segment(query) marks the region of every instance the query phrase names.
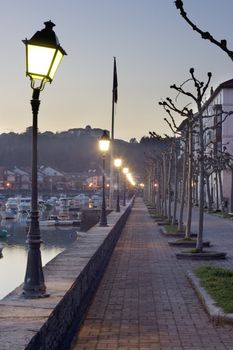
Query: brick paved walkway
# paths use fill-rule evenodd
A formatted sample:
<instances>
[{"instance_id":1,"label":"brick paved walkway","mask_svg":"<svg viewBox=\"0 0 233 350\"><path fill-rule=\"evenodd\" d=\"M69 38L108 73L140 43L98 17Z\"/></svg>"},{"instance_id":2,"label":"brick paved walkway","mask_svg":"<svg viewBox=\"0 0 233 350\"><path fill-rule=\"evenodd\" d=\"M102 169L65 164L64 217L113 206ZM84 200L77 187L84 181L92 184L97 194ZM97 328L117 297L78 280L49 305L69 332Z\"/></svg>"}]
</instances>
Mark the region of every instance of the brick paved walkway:
<instances>
[{"instance_id":1,"label":"brick paved walkway","mask_svg":"<svg viewBox=\"0 0 233 350\"><path fill-rule=\"evenodd\" d=\"M167 243L168 239L159 232L157 224L150 218L146 208L139 197L136 202L112 256L103 278L87 314L83 325L73 341L71 350L115 350L133 350L137 349L144 350L150 349L157 350L233 350L233 326L215 326L209 321L208 317L188 281L185 273L194 267L206 263L177 260L174 253L180 249L170 247ZM220 250L220 242L224 241L224 251L229 250L230 256L226 261L219 261L207 264L221 265L229 267L233 266L232 248L233 240L233 222L226 222L226 230L222 230L225 220L210 216L207 227L207 238L216 243L212 250ZM222 232L217 233L218 227Z\"/></svg>"}]
</instances>

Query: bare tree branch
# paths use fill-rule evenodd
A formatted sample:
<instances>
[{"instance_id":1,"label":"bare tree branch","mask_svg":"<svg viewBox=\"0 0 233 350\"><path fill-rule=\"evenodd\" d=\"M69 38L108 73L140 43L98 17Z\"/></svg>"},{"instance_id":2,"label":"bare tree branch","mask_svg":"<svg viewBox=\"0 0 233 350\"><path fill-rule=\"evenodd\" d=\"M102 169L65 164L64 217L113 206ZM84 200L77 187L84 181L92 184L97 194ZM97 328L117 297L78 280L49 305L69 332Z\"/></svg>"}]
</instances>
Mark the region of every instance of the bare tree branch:
<instances>
[{"instance_id":1,"label":"bare tree branch","mask_svg":"<svg viewBox=\"0 0 233 350\"><path fill-rule=\"evenodd\" d=\"M217 41L209 32L205 32L203 31L199 28L188 18L187 14L184 9L182 0L178 0L174 1L175 4L177 9L180 11L180 14L184 19L191 27L192 29L200 34L202 38L208 40L212 43L219 47L225 52L226 52L229 57L233 60L233 51L229 50L227 47L227 41L224 39L220 41Z\"/></svg>"},{"instance_id":2,"label":"bare tree branch","mask_svg":"<svg viewBox=\"0 0 233 350\"><path fill-rule=\"evenodd\" d=\"M229 116L233 114L233 111L229 111L231 112L223 112L219 114L220 115L225 114L225 115L222 120L215 124L215 125L208 127L207 127L202 131L205 132L209 130L214 130L218 128L218 127L222 125L227 118ZM215 115L213 116L207 116L204 118L210 118L218 115Z\"/></svg>"}]
</instances>

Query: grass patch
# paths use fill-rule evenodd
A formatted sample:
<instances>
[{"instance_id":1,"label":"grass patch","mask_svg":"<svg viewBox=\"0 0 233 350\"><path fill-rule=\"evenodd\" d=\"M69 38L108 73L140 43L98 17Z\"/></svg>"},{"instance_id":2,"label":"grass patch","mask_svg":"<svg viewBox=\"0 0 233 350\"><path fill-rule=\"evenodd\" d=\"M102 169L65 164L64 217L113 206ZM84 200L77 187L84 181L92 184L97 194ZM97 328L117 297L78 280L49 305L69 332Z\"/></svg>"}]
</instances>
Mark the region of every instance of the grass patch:
<instances>
[{"instance_id":1,"label":"grass patch","mask_svg":"<svg viewBox=\"0 0 233 350\"><path fill-rule=\"evenodd\" d=\"M214 210L213 214L214 212L214 215L224 218L233 218L231 217L233 216L228 213L224 211L219 211L215 212Z\"/></svg>"},{"instance_id":2,"label":"grass patch","mask_svg":"<svg viewBox=\"0 0 233 350\"><path fill-rule=\"evenodd\" d=\"M178 238L177 242L182 242L180 243L185 242L183 243L188 242L196 243L196 240L188 237L189 238L183 237L185 238L179 239Z\"/></svg>"},{"instance_id":3,"label":"grass patch","mask_svg":"<svg viewBox=\"0 0 233 350\"><path fill-rule=\"evenodd\" d=\"M201 252L200 249L195 248L193 249L187 250L187 252L194 254L200 253ZM203 249L202 252L204 253Z\"/></svg>"},{"instance_id":4,"label":"grass patch","mask_svg":"<svg viewBox=\"0 0 233 350\"><path fill-rule=\"evenodd\" d=\"M165 230L166 228L167 233L177 233L178 226L173 224L168 224L164 225Z\"/></svg>"},{"instance_id":5,"label":"grass patch","mask_svg":"<svg viewBox=\"0 0 233 350\"><path fill-rule=\"evenodd\" d=\"M195 274L200 280L201 286L206 289L211 296L215 301L217 306L222 308L226 313L233 313L233 269L228 269L220 268L216 267L204 266L205 267L200 267L194 270Z\"/></svg>"}]
</instances>

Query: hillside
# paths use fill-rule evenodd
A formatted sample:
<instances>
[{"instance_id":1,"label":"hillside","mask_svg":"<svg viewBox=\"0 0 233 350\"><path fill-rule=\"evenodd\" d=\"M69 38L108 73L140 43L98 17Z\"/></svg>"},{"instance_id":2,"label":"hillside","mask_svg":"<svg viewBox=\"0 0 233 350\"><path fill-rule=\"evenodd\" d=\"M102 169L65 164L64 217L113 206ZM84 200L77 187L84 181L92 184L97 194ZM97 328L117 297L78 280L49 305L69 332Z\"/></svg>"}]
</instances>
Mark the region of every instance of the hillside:
<instances>
[{"instance_id":1,"label":"hillside","mask_svg":"<svg viewBox=\"0 0 233 350\"><path fill-rule=\"evenodd\" d=\"M68 131L60 133L45 132L38 135L38 165L48 165L67 172L79 172L91 169L99 169L101 165L101 156L98 149L98 143L99 135L103 131L100 129L91 129L89 127L88 132L78 133ZM0 135L0 166L5 166L10 169L15 166L22 167L30 167L31 163L31 128L28 128L26 132L21 134L13 133L5 133ZM120 157L125 161L125 165L129 166L132 171L142 175L144 166L144 162L148 149L155 149L159 151L162 142L157 143L149 138L144 137L140 143L134 142L130 143L122 140L114 140L114 152L115 156ZM90 130L96 131L91 133Z\"/></svg>"}]
</instances>

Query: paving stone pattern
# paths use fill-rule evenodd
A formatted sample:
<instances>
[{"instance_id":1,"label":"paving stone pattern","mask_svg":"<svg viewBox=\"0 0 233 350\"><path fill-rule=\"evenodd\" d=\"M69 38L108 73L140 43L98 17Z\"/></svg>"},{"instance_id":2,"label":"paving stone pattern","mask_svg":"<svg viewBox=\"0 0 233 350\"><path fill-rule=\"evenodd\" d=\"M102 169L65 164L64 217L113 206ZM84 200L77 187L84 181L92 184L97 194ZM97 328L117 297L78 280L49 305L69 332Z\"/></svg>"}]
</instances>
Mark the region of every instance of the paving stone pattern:
<instances>
[{"instance_id":1,"label":"paving stone pattern","mask_svg":"<svg viewBox=\"0 0 233 350\"><path fill-rule=\"evenodd\" d=\"M71 350L133 350L137 349L144 350L233 350L233 327L229 325L216 326L210 322L209 318L186 277L186 272L200 265L211 265L233 267L233 222L222 219L212 215L207 215L205 230L205 237L215 245L209 249L228 251L228 259L224 261L204 262L177 260L174 254L181 249L168 246L168 239L159 232L159 226L151 219L141 198L137 198L133 209L111 258L108 266L81 328L77 333L71 346ZM194 230L197 223L197 213L194 209Z\"/></svg>"}]
</instances>

